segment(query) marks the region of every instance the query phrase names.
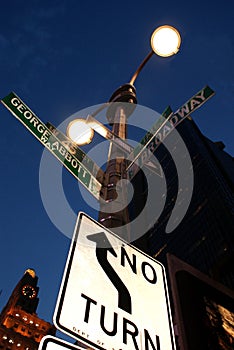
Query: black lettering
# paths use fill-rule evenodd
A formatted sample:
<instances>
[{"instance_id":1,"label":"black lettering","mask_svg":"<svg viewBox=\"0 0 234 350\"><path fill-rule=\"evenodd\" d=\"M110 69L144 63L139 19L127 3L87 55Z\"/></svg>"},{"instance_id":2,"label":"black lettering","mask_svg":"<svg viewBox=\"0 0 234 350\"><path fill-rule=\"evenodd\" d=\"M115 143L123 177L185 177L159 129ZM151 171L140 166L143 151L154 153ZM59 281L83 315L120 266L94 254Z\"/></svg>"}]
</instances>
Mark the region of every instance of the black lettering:
<instances>
[{"instance_id":1,"label":"black lettering","mask_svg":"<svg viewBox=\"0 0 234 350\"><path fill-rule=\"evenodd\" d=\"M118 307L127 312L131 314L132 312L131 296L127 288L114 269L109 262L107 256L107 252L111 253L115 258L117 255L111 244L106 236L104 232L101 232L86 236L88 239L96 243L96 256L99 263L105 273L118 292Z\"/></svg>"},{"instance_id":2,"label":"black lettering","mask_svg":"<svg viewBox=\"0 0 234 350\"><path fill-rule=\"evenodd\" d=\"M85 312L84 322L88 323L89 317L90 307L91 303L95 304L96 306L97 302L87 296L82 293L81 292L81 296L87 300Z\"/></svg>"},{"instance_id":3,"label":"black lettering","mask_svg":"<svg viewBox=\"0 0 234 350\"><path fill-rule=\"evenodd\" d=\"M153 350L160 350L160 342L159 337L160 336L156 335L156 347L152 340L147 330L144 330L145 346L145 350L149 350L149 342Z\"/></svg>"},{"instance_id":4,"label":"black lettering","mask_svg":"<svg viewBox=\"0 0 234 350\"><path fill-rule=\"evenodd\" d=\"M135 274L137 274L136 259L136 255L134 254L132 254L132 260L134 261L131 261L124 248L125 247L121 247L121 265L125 267L125 258L126 258L132 270Z\"/></svg>"},{"instance_id":5,"label":"black lettering","mask_svg":"<svg viewBox=\"0 0 234 350\"><path fill-rule=\"evenodd\" d=\"M108 331L105 327L104 323L105 315L105 308L102 304L101 307L101 311L100 324L102 329L107 335L112 336L116 335L117 331L117 322L118 316L116 312L114 312L113 326L113 330L112 331Z\"/></svg>"},{"instance_id":6,"label":"black lettering","mask_svg":"<svg viewBox=\"0 0 234 350\"><path fill-rule=\"evenodd\" d=\"M131 335L134 345L136 350L139 350L138 343L137 345L136 337L139 333L139 332L135 324L132 322L124 318L123 319L123 343L126 344L127 344L127 334ZM135 329L131 330L127 329L128 324L132 326Z\"/></svg>"},{"instance_id":7,"label":"black lettering","mask_svg":"<svg viewBox=\"0 0 234 350\"><path fill-rule=\"evenodd\" d=\"M152 284L156 284L157 280L157 276L155 271L153 267L148 263L147 262L143 262L141 267L144 278L150 283ZM146 271L146 266L150 267L151 271L152 271L152 275L151 279L147 276Z\"/></svg>"}]
</instances>

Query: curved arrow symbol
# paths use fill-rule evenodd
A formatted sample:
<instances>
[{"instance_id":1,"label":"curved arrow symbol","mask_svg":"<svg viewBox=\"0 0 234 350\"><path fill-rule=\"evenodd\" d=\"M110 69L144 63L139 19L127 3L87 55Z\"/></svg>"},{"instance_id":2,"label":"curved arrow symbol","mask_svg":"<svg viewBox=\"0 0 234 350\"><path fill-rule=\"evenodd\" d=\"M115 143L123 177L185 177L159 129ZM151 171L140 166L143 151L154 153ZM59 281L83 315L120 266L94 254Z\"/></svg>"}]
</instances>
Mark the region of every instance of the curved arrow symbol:
<instances>
[{"instance_id":1,"label":"curved arrow symbol","mask_svg":"<svg viewBox=\"0 0 234 350\"><path fill-rule=\"evenodd\" d=\"M107 259L107 253L110 252L114 257L118 257L116 253L104 232L94 234L86 236L90 240L96 243L96 256L99 263L109 279L117 290L119 295L118 300L118 307L127 312L131 314L132 312L131 297L129 292L125 285Z\"/></svg>"}]
</instances>

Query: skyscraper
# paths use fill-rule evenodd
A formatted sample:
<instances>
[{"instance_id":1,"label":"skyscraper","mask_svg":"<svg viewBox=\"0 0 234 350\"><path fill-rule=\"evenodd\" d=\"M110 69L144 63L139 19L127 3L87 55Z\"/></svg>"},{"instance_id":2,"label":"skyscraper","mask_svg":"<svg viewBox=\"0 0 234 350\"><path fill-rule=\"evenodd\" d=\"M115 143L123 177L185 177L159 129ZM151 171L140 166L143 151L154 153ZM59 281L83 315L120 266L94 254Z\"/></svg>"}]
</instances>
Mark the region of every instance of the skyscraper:
<instances>
[{"instance_id":1,"label":"skyscraper","mask_svg":"<svg viewBox=\"0 0 234 350\"><path fill-rule=\"evenodd\" d=\"M55 327L51 324L39 318L36 313L39 300L38 295L39 287L37 286L38 278L33 269L27 269L22 277L14 289L6 305L3 309L0 315L0 349L9 350L23 349L26 350L34 350L38 349L39 343L43 336L49 334L54 335L56 331Z\"/></svg>"},{"instance_id":2,"label":"skyscraper","mask_svg":"<svg viewBox=\"0 0 234 350\"><path fill-rule=\"evenodd\" d=\"M183 219L171 233L166 233L166 227L179 192L181 197L179 205L183 203L183 197L189 189L185 187L180 187L175 164L173 160L173 152L180 152L177 137L172 132L167 137L170 144L170 153L162 143L158 148L155 153L163 169L167 185L166 202L162 213L152 228L145 237L147 242L147 252L166 265L166 254L170 253L230 288L234 288L234 220L233 216L234 210L234 198L233 194L234 172L233 158L224 151L224 144L220 142L213 142L203 135L193 120L189 117L176 128L182 138L191 158L193 168L194 186L190 205ZM139 212L139 206L147 192L146 188L140 195L136 205ZM162 200L160 198L154 200Z\"/></svg>"}]
</instances>

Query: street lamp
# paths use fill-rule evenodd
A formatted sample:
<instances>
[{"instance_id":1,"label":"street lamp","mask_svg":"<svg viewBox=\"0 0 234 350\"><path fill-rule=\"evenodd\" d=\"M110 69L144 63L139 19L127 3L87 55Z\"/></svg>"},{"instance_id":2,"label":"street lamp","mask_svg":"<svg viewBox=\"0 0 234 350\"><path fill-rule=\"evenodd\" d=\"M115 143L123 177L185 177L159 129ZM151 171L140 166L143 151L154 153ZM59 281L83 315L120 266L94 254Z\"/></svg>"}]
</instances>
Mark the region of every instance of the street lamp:
<instances>
[{"instance_id":1,"label":"street lamp","mask_svg":"<svg viewBox=\"0 0 234 350\"><path fill-rule=\"evenodd\" d=\"M181 42L181 38L178 30L171 26L167 25L164 25L159 27L152 33L151 38L151 49L152 49L139 66L136 71L133 75L129 83L125 85L116 91L112 96L109 102L128 102L132 103L136 102L136 100L129 98L128 94L123 93L127 91L132 92L131 88L142 69L153 55L156 54L162 57L168 57L176 54L179 50ZM85 119L77 119L68 124L67 131L67 136L71 138L77 145L82 145L90 143L94 134L93 129L87 124L85 125ZM91 115L93 116L99 113L104 108L109 105L109 103L105 103L96 111Z\"/></svg>"},{"instance_id":2,"label":"street lamp","mask_svg":"<svg viewBox=\"0 0 234 350\"><path fill-rule=\"evenodd\" d=\"M168 57L175 54L179 51L179 49L181 42L181 38L179 33L178 30L173 27L168 25L163 25L165 26L158 27L153 33L151 37L151 46L153 51L158 55L164 57Z\"/></svg>"},{"instance_id":3,"label":"street lamp","mask_svg":"<svg viewBox=\"0 0 234 350\"><path fill-rule=\"evenodd\" d=\"M142 69L155 52L158 56L167 57L176 54L179 49L181 41L179 32L174 28L168 25L164 25L156 29L151 36L151 47L152 49L139 66L128 83L120 87L113 93L108 103L103 104L99 109L92 113L92 118L107 106L106 116L112 128L112 133L125 140L127 128L126 125L127 119L133 112L137 103L136 92L134 83ZM111 142L107 165L100 195L100 201L99 222L104 226L111 229L126 240L130 241L128 205L122 205L123 209L119 210L122 204L127 204L126 184L118 187L119 180L127 178L126 171L127 164L121 151ZM67 134L75 143L80 144L90 143L93 135L89 124L87 132L83 129L84 120L79 119L72 122L68 125ZM82 140L80 140L80 131L82 134ZM102 127L97 123L97 128Z\"/></svg>"},{"instance_id":4,"label":"street lamp","mask_svg":"<svg viewBox=\"0 0 234 350\"><path fill-rule=\"evenodd\" d=\"M94 130L88 126L84 119L75 119L68 124L67 131L67 136L74 142L78 145L83 145L88 144L91 142L94 135Z\"/></svg>"},{"instance_id":5,"label":"street lamp","mask_svg":"<svg viewBox=\"0 0 234 350\"><path fill-rule=\"evenodd\" d=\"M133 85L140 72L145 65L153 55L154 53L162 57L168 57L173 55L177 53L179 50L181 42L181 38L179 33L178 30L171 26L168 25L164 25L159 27L152 33L151 38L151 47L152 49L142 62L132 77L129 84Z\"/></svg>"}]
</instances>

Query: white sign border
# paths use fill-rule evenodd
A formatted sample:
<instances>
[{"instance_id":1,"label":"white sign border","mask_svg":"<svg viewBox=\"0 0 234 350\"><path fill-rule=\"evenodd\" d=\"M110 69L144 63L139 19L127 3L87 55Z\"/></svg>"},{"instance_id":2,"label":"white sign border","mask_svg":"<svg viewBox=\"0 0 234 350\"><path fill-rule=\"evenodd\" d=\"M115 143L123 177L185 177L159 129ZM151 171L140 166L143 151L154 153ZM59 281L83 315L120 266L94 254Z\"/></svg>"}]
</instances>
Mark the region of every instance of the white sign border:
<instances>
[{"instance_id":1,"label":"white sign border","mask_svg":"<svg viewBox=\"0 0 234 350\"><path fill-rule=\"evenodd\" d=\"M68 255L62 279L53 317L53 322L56 328L63 333L79 341L85 345L90 346L99 350L107 350L99 345L92 342L78 334L60 324L59 320L60 318L61 310L63 305L63 301L67 286L67 282L69 278L69 271L73 261L73 257L75 250L77 242L77 238L79 234L79 229L82 220L82 216L87 218L99 226L101 230L107 231L107 232L115 237L141 254L152 260L160 266L162 270L162 274L165 294L165 298L167 307L167 312L171 338L172 350L176 350L176 346L175 342L174 331L171 312L169 296L167 284L165 268L162 263L156 260L139 249L129 243L120 237L85 213L80 211L78 215L73 236Z\"/></svg>"}]
</instances>

